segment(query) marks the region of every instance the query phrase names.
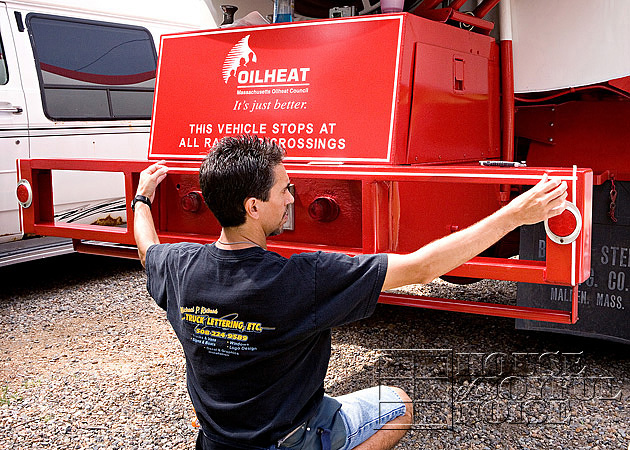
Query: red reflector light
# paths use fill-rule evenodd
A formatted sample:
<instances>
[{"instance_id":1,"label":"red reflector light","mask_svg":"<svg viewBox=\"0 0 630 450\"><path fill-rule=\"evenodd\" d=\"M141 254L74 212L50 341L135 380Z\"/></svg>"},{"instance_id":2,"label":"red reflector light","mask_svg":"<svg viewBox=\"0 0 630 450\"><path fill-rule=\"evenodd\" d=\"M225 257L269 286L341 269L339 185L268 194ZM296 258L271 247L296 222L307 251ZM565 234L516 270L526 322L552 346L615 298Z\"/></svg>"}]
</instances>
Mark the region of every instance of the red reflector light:
<instances>
[{"instance_id":1,"label":"red reflector light","mask_svg":"<svg viewBox=\"0 0 630 450\"><path fill-rule=\"evenodd\" d=\"M190 212L197 212L201 206L202 202L202 197L200 193L196 191L192 191L187 194L181 198L181 205L184 210Z\"/></svg>"},{"instance_id":2,"label":"red reflector light","mask_svg":"<svg viewBox=\"0 0 630 450\"><path fill-rule=\"evenodd\" d=\"M561 214L545 221L544 224L547 235L552 241L558 244L568 244L575 241L580 233L582 226L582 218L579 210L572 202L567 202L566 210Z\"/></svg>"},{"instance_id":3,"label":"red reflector light","mask_svg":"<svg viewBox=\"0 0 630 450\"><path fill-rule=\"evenodd\" d=\"M555 235L563 237L569 236L575 230L577 223L576 217L569 210L565 210L562 214L548 219L549 228Z\"/></svg>"},{"instance_id":4,"label":"red reflector light","mask_svg":"<svg viewBox=\"0 0 630 450\"><path fill-rule=\"evenodd\" d=\"M330 222L334 220L338 217L339 213L339 207L337 203L334 199L327 197L317 197L309 206L308 212L311 218L318 221L325 222Z\"/></svg>"},{"instance_id":5,"label":"red reflector light","mask_svg":"<svg viewBox=\"0 0 630 450\"><path fill-rule=\"evenodd\" d=\"M29 192L25 185L19 185L17 188L17 192L16 190L18 200L23 203L27 202L27 201L29 197Z\"/></svg>"},{"instance_id":6,"label":"red reflector light","mask_svg":"<svg viewBox=\"0 0 630 450\"><path fill-rule=\"evenodd\" d=\"M18 183L16 190L16 196L20 204L23 208L27 208L31 205L32 201L32 190L30 184L27 180L22 179Z\"/></svg>"}]
</instances>

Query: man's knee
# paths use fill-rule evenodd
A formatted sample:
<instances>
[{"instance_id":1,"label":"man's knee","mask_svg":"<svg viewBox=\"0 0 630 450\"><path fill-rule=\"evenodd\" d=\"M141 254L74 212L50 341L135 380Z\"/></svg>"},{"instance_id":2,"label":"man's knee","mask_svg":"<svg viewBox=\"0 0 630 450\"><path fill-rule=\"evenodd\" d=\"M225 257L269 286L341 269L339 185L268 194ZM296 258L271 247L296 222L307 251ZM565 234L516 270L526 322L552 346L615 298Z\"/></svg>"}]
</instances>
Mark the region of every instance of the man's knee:
<instances>
[{"instance_id":1,"label":"man's knee","mask_svg":"<svg viewBox=\"0 0 630 450\"><path fill-rule=\"evenodd\" d=\"M405 405L406 409L404 417L408 419L407 423L411 424L413 419L413 403L411 399L404 390L398 387L390 386L391 389L395 391Z\"/></svg>"}]
</instances>

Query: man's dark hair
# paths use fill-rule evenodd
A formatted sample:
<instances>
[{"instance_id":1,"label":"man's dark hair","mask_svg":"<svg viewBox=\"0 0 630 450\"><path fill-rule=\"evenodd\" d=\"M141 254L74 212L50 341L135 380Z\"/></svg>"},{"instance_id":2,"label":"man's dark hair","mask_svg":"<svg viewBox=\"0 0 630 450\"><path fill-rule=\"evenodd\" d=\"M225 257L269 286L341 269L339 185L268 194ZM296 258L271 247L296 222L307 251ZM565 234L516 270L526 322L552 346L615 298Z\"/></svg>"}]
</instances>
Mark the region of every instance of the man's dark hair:
<instances>
[{"instance_id":1,"label":"man's dark hair","mask_svg":"<svg viewBox=\"0 0 630 450\"><path fill-rule=\"evenodd\" d=\"M253 197L266 202L269 198L269 193L274 183L274 168L281 163L285 152L273 142L267 139L260 139L256 136L244 135L224 138L213 147L201 164L199 175L200 185L204 200L222 227L232 227L241 225L245 223L246 213L244 206L245 199Z\"/></svg>"}]
</instances>

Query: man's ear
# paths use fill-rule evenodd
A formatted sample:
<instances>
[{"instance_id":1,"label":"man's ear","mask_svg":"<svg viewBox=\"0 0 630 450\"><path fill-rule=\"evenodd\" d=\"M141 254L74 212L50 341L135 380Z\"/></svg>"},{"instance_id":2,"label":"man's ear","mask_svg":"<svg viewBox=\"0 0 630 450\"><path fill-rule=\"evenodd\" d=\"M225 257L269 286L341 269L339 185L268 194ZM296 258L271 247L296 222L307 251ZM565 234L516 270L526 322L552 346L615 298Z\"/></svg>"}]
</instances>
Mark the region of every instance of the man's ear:
<instances>
[{"instance_id":1,"label":"man's ear","mask_svg":"<svg viewBox=\"0 0 630 450\"><path fill-rule=\"evenodd\" d=\"M247 215L251 217L256 220L259 219L259 210L258 203L259 201L254 197L248 197L244 202L244 207Z\"/></svg>"}]
</instances>

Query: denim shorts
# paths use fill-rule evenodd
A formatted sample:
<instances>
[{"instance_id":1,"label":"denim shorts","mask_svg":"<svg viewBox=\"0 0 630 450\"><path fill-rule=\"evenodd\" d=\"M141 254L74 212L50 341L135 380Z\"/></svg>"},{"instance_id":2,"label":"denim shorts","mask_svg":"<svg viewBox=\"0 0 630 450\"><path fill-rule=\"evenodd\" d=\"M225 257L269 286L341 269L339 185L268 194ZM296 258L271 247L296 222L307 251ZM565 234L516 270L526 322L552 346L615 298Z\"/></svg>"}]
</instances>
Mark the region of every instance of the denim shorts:
<instances>
[{"instance_id":1,"label":"denim shorts","mask_svg":"<svg viewBox=\"0 0 630 450\"><path fill-rule=\"evenodd\" d=\"M385 423L405 414L406 408L401 398L394 390L387 386L377 386L338 397L330 397L325 395L315 415L307 421L292 431L282 440L266 449L242 444L238 448L253 450L321 450L324 446L324 439L331 450L350 450L365 441L379 430ZM237 448L234 446L226 446L207 437L200 431L197 441L196 449L218 449Z\"/></svg>"},{"instance_id":2,"label":"denim shorts","mask_svg":"<svg viewBox=\"0 0 630 450\"><path fill-rule=\"evenodd\" d=\"M269 450L320 450L324 447L318 435L318 430L325 428L331 431L329 439L331 450L350 450L363 442L373 435L386 423L405 414L406 408L400 397L394 390L387 386L377 386L338 397L330 397L325 395L316 415L297 429L279 446L272 446Z\"/></svg>"},{"instance_id":3,"label":"denim shorts","mask_svg":"<svg viewBox=\"0 0 630 450\"><path fill-rule=\"evenodd\" d=\"M387 386L377 386L334 398L342 404L339 413L346 427L346 444L339 450L349 450L364 442L379 430L383 425L397 417L404 415L406 411L406 407L399 395L391 388Z\"/></svg>"}]
</instances>

